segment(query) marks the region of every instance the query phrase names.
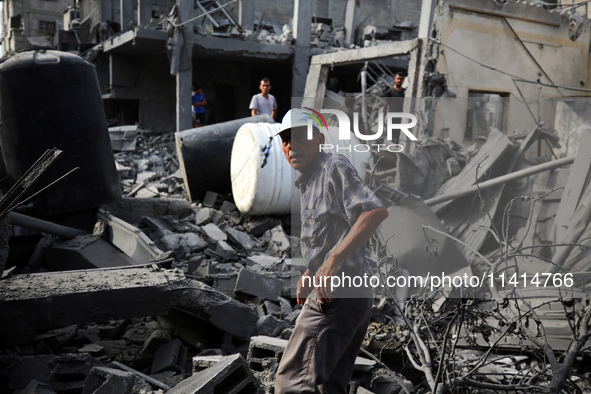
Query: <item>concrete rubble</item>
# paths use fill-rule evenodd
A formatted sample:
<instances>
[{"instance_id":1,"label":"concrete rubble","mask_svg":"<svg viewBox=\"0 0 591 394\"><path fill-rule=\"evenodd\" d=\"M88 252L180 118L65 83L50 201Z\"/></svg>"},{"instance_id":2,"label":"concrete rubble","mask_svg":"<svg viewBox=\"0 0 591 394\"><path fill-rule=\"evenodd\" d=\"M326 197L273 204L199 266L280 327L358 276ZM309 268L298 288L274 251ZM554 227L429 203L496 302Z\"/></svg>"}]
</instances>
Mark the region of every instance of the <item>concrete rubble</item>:
<instances>
[{"instance_id":1,"label":"concrete rubble","mask_svg":"<svg viewBox=\"0 0 591 394\"><path fill-rule=\"evenodd\" d=\"M0 215L0 317L0 393L170 393L174 394L273 393L275 374L302 307L292 297L293 279L307 268L297 254L299 243L289 216L249 216L239 212L228 189L229 177L212 173L212 157L228 159L198 138L223 126L230 129L221 153L228 153L236 130L226 123L244 124L254 119L249 117L206 125L200 129L177 128L177 135L153 133L136 125L109 127L122 197L101 206L42 220L13 212ZM349 393L452 392L540 391L552 386L554 376L566 373L564 392L589 392L589 289L591 222L591 135L586 128L576 142L575 154L557 159L564 132L540 122L529 130L487 130L486 135L456 143L454 130L430 130L437 122L427 118L428 130L412 150L394 155L377 152L369 172L369 185L388 207L390 217L378 230L371 251L380 275L425 278L445 266L446 273L486 278L491 274L553 273L576 272L573 286L487 290L449 285L434 290L401 285L394 294L389 288L376 289L372 317L349 386ZM309 8L287 25L243 14L238 18L217 2L198 1L194 4L204 23L193 23L186 36L194 52L227 56L243 51L257 59L294 60L294 81L312 54L307 90L344 111L361 108L370 120L362 120L372 129L383 111L382 99L395 79L393 69L409 69L414 94L420 87L435 98L454 97L444 75L438 72L437 56L454 51L442 44L442 22L433 23L433 33L414 39L413 21L391 23L388 28L357 19L359 1L349 0L344 24L335 24L332 18L308 17ZM181 1L169 17L154 15L148 23L104 40L87 54L89 58L104 50L110 56L124 53L137 39L138 51L149 51L147 41L163 41L164 31L175 33L166 43L175 54L169 67L179 86L187 85L192 71L172 19L189 14ZM565 13L547 12L523 2L495 2L475 11L463 0L426 2L421 18L441 18L452 8L460 22L481 14L507 24L514 41L561 49L567 45L521 40L500 8L530 11L543 25L564 30ZM327 81L328 69L365 61L363 93L342 91ZM588 20L578 15L568 16L570 41L589 36ZM10 191L0 205L26 212ZM395 58L389 66L373 61L385 52ZM111 68L128 62L109 56ZM220 149L221 136L208 142ZM234 40L225 50L224 39ZM299 36L308 42L295 44ZM533 23L523 16L520 23Z\"/></svg>"}]
</instances>

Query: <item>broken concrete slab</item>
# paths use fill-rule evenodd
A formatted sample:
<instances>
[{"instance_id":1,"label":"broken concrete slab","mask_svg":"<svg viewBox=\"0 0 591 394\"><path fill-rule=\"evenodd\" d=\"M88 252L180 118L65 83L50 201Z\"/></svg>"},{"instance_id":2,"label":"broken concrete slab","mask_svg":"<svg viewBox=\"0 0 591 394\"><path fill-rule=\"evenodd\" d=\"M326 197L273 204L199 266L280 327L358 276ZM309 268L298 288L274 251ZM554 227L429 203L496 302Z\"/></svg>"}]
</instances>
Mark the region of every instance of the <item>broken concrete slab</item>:
<instances>
[{"instance_id":1,"label":"broken concrete slab","mask_svg":"<svg viewBox=\"0 0 591 394\"><path fill-rule=\"evenodd\" d=\"M281 307L281 310L283 314L283 316L287 316L291 314L293 311L293 309L290 302L286 299L282 297L278 297L278 301Z\"/></svg>"},{"instance_id":2,"label":"broken concrete slab","mask_svg":"<svg viewBox=\"0 0 591 394\"><path fill-rule=\"evenodd\" d=\"M239 272L237 281L236 283L235 292L239 292L255 296L263 299L276 300L281 294L284 284L282 280L253 272L247 269L244 269Z\"/></svg>"},{"instance_id":3,"label":"broken concrete slab","mask_svg":"<svg viewBox=\"0 0 591 394\"><path fill-rule=\"evenodd\" d=\"M82 394L116 393L121 394L132 394L140 392L152 392L151 386L145 381L133 373L127 372L105 367L94 367L86 378Z\"/></svg>"},{"instance_id":4,"label":"broken concrete slab","mask_svg":"<svg viewBox=\"0 0 591 394\"><path fill-rule=\"evenodd\" d=\"M297 309L295 310L284 318L285 321L292 326L294 326L298 316L299 316L301 310L299 309Z\"/></svg>"},{"instance_id":5,"label":"broken concrete slab","mask_svg":"<svg viewBox=\"0 0 591 394\"><path fill-rule=\"evenodd\" d=\"M211 243L215 244L220 241L227 241L227 236L219 227L212 223L210 223L200 228L202 232Z\"/></svg>"},{"instance_id":6,"label":"broken concrete slab","mask_svg":"<svg viewBox=\"0 0 591 394\"><path fill-rule=\"evenodd\" d=\"M278 318L281 318L282 312L282 311L281 307L268 300L265 300L263 304L264 309L266 313L264 314L272 315Z\"/></svg>"},{"instance_id":7,"label":"broken concrete slab","mask_svg":"<svg viewBox=\"0 0 591 394\"><path fill-rule=\"evenodd\" d=\"M189 215L192 211L190 202L185 199L179 198L165 198L161 197L157 199L143 199L124 197L105 206L105 211L108 211L121 220L131 224L137 224L141 222L141 218L145 216L152 217L159 217L167 215L177 217Z\"/></svg>"},{"instance_id":8,"label":"broken concrete slab","mask_svg":"<svg viewBox=\"0 0 591 394\"><path fill-rule=\"evenodd\" d=\"M235 355L224 357L221 361L183 381L166 393L169 394L216 394L220 393L229 394L262 394L257 381L248 367L245 361L239 353Z\"/></svg>"},{"instance_id":9,"label":"broken concrete slab","mask_svg":"<svg viewBox=\"0 0 591 394\"><path fill-rule=\"evenodd\" d=\"M250 233L256 237L260 237L267 231L281 224L277 219L264 216L258 216L251 219L247 224L247 229Z\"/></svg>"},{"instance_id":10,"label":"broken concrete slab","mask_svg":"<svg viewBox=\"0 0 591 394\"><path fill-rule=\"evenodd\" d=\"M188 279L181 282L176 282L172 285L173 289L172 296L172 305L187 311L200 318L208 322L231 335L241 338L248 338L252 332L256 324L258 317L254 308L243 304L218 291L213 288L195 280ZM237 320L241 324L236 324Z\"/></svg>"},{"instance_id":11,"label":"broken concrete slab","mask_svg":"<svg viewBox=\"0 0 591 394\"><path fill-rule=\"evenodd\" d=\"M236 273L213 273L208 276L213 280L212 287L221 292L231 297L235 296L234 290L235 290L238 274ZM217 271L217 267L213 269Z\"/></svg>"},{"instance_id":12,"label":"broken concrete slab","mask_svg":"<svg viewBox=\"0 0 591 394\"><path fill-rule=\"evenodd\" d=\"M275 317L271 315L266 315L258 319L255 329L255 333L260 336L278 337L285 330L290 328L288 323Z\"/></svg>"},{"instance_id":13,"label":"broken concrete slab","mask_svg":"<svg viewBox=\"0 0 591 394\"><path fill-rule=\"evenodd\" d=\"M162 257L163 252L155 244L155 243L136 227L130 224L106 211L99 209L97 213L97 219L103 221L106 226L106 230L107 240L114 245L133 260L137 264L147 264Z\"/></svg>"},{"instance_id":14,"label":"broken concrete slab","mask_svg":"<svg viewBox=\"0 0 591 394\"><path fill-rule=\"evenodd\" d=\"M171 291L170 284L182 280L183 276L180 272L169 272L156 271L152 268L135 268L88 270L15 275L0 281L0 316L4 316L6 322L0 326L0 335L6 343L22 343L33 339L38 332L53 328L63 327L73 324L153 315L167 312L170 306Z\"/></svg>"},{"instance_id":15,"label":"broken concrete slab","mask_svg":"<svg viewBox=\"0 0 591 394\"><path fill-rule=\"evenodd\" d=\"M225 241L221 240L217 243L215 251L218 255L222 257L223 260L229 261L233 261L238 260L238 256L237 252Z\"/></svg>"},{"instance_id":16,"label":"broken concrete slab","mask_svg":"<svg viewBox=\"0 0 591 394\"><path fill-rule=\"evenodd\" d=\"M155 374L170 369L180 372L184 371L187 354L187 348L182 344L181 340L177 338L163 345L156 351L151 368L151 374Z\"/></svg>"},{"instance_id":17,"label":"broken concrete slab","mask_svg":"<svg viewBox=\"0 0 591 394\"><path fill-rule=\"evenodd\" d=\"M173 233L164 236L161 240L168 250L174 251L182 246L186 246L190 252L197 252L206 249L208 245L203 239L196 234L192 233Z\"/></svg>"},{"instance_id":18,"label":"broken concrete slab","mask_svg":"<svg viewBox=\"0 0 591 394\"><path fill-rule=\"evenodd\" d=\"M202 204L204 207L215 208L219 207L223 204L224 200L224 196L220 194L211 191L207 191L204 196L203 199Z\"/></svg>"},{"instance_id":19,"label":"broken concrete slab","mask_svg":"<svg viewBox=\"0 0 591 394\"><path fill-rule=\"evenodd\" d=\"M262 254L255 254L248 257L245 261L247 266L251 266L257 264L264 269L270 270L275 266L281 262L281 258L276 257Z\"/></svg>"},{"instance_id":20,"label":"broken concrete slab","mask_svg":"<svg viewBox=\"0 0 591 394\"><path fill-rule=\"evenodd\" d=\"M212 366L222 360L226 356L218 355L200 355L192 358L193 373L199 372Z\"/></svg>"},{"instance_id":21,"label":"broken concrete slab","mask_svg":"<svg viewBox=\"0 0 591 394\"><path fill-rule=\"evenodd\" d=\"M257 246L257 243L247 234L243 232L230 227L226 231L228 239L233 245L238 247L243 250L247 251L251 250Z\"/></svg>"},{"instance_id":22,"label":"broken concrete slab","mask_svg":"<svg viewBox=\"0 0 591 394\"><path fill-rule=\"evenodd\" d=\"M195 215L195 223L197 226L201 226L205 225L209 223L213 223L215 224L219 223L223 220L224 216L221 212L211 208L198 208L194 209Z\"/></svg>"},{"instance_id":23,"label":"broken concrete slab","mask_svg":"<svg viewBox=\"0 0 591 394\"><path fill-rule=\"evenodd\" d=\"M237 209L236 205L228 201L223 201L219 209L223 214L227 215L237 210Z\"/></svg>"},{"instance_id":24,"label":"broken concrete slab","mask_svg":"<svg viewBox=\"0 0 591 394\"><path fill-rule=\"evenodd\" d=\"M172 339L171 335L169 331L164 329L155 329L150 335L146 341L145 341L140 354L155 354L158 349L165 344L171 341Z\"/></svg>"},{"instance_id":25,"label":"broken concrete slab","mask_svg":"<svg viewBox=\"0 0 591 394\"><path fill-rule=\"evenodd\" d=\"M267 244L267 249L269 253L276 255L280 255L285 253L289 251L291 244L290 240L285 232L281 226L277 226L272 229L265 232L262 237L263 241Z\"/></svg>"},{"instance_id":26,"label":"broken concrete slab","mask_svg":"<svg viewBox=\"0 0 591 394\"><path fill-rule=\"evenodd\" d=\"M124 267L137 264L133 260L106 240L89 234L87 235L81 235L71 239L54 243L43 249L44 257L48 268L54 271L59 271L115 267Z\"/></svg>"}]
</instances>

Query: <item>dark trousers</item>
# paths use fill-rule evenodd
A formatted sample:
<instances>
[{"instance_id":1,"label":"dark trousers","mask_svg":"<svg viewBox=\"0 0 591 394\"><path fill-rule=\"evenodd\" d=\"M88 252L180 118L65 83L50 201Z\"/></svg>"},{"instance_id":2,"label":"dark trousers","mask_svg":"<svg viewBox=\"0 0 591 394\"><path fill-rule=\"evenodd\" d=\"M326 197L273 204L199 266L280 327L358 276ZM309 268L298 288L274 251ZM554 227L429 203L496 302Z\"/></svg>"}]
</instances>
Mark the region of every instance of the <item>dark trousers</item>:
<instances>
[{"instance_id":1,"label":"dark trousers","mask_svg":"<svg viewBox=\"0 0 591 394\"><path fill-rule=\"evenodd\" d=\"M373 299L370 294L367 298L335 298L329 303L321 304L314 291L308 298L302 309L279 365L275 386L275 394L298 393L314 393L347 394L346 387L352 376L354 364L369 324Z\"/></svg>"}]
</instances>

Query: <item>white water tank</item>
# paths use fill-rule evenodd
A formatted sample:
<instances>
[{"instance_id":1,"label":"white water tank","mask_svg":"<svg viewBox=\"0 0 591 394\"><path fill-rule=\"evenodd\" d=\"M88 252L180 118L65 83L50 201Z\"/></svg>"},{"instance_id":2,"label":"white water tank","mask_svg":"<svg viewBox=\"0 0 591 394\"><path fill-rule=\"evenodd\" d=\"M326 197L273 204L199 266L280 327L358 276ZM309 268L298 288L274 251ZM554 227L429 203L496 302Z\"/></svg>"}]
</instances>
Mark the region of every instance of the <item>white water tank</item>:
<instances>
[{"instance_id":1,"label":"white water tank","mask_svg":"<svg viewBox=\"0 0 591 394\"><path fill-rule=\"evenodd\" d=\"M280 137L271 138L278 131L280 124L258 123L247 123L240 127L236 135L232 149L230 169L233 196L235 204L242 214L253 215L284 214L290 213L291 205L291 195L300 196L293 182L300 174L292 169L284 156ZM347 148L359 144L359 140L351 133L351 140L338 140L338 127L329 126L328 130L325 134L325 143L340 147L338 153L348 158L364 180L366 169L371 160L371 152L357 152L352 149L350 153ZM266 165L262 167L264 159L264 148L271 139L271 145ZM327 153L337 153L336 148L327 151ZM298 209L300 204L295 204Z\"/></svg>"}]
</instances>

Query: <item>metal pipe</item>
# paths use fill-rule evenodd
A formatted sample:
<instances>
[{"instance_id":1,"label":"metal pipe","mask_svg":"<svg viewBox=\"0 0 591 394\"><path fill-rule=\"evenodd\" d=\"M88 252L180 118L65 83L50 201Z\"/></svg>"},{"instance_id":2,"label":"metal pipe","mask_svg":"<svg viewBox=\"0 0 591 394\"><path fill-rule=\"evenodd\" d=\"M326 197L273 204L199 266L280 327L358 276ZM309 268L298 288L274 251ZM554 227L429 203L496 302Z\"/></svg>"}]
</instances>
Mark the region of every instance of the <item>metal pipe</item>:
<instances>
[{"instance_id":1,"label":"metal pipe","mask_svg":"<svg viewBox=\"0 0 591 394\"><path fill-rule=\"evenodd\" d=\"M165 390L169 390L172 388L171 387L163 383L162 382L142 373L134 369L116 361L111 361L111 364L125 371L135 374L145 380L145 381Z\"/></svg>"},{"instance_id":2,"label":"metal pipe","mask_svg":"<svg viewBox=\"0 0 591 394\"><path fill-rule=\"evenodd\" d=\"M80 235L88 234L85 231L64 226L32 217L14 212L10 212L7 216L8 222L11 224L55 235L66 239L70 239Z\"/></svg>"},{"instance_id":3,"label":"metal pipe","mask_svg":"<svg viewBox=\"0 0 591 394\"><path fill-rule=\"evenodd\" d=\"M475 185L463 190L429 199L424 201L426 205L431 206L474 193L478 190L482 190L515 180L531 175L561 167L574 163L575 156L571 156L564 158L548 162L498 177Z\"/></svg>"}]
</instances>

